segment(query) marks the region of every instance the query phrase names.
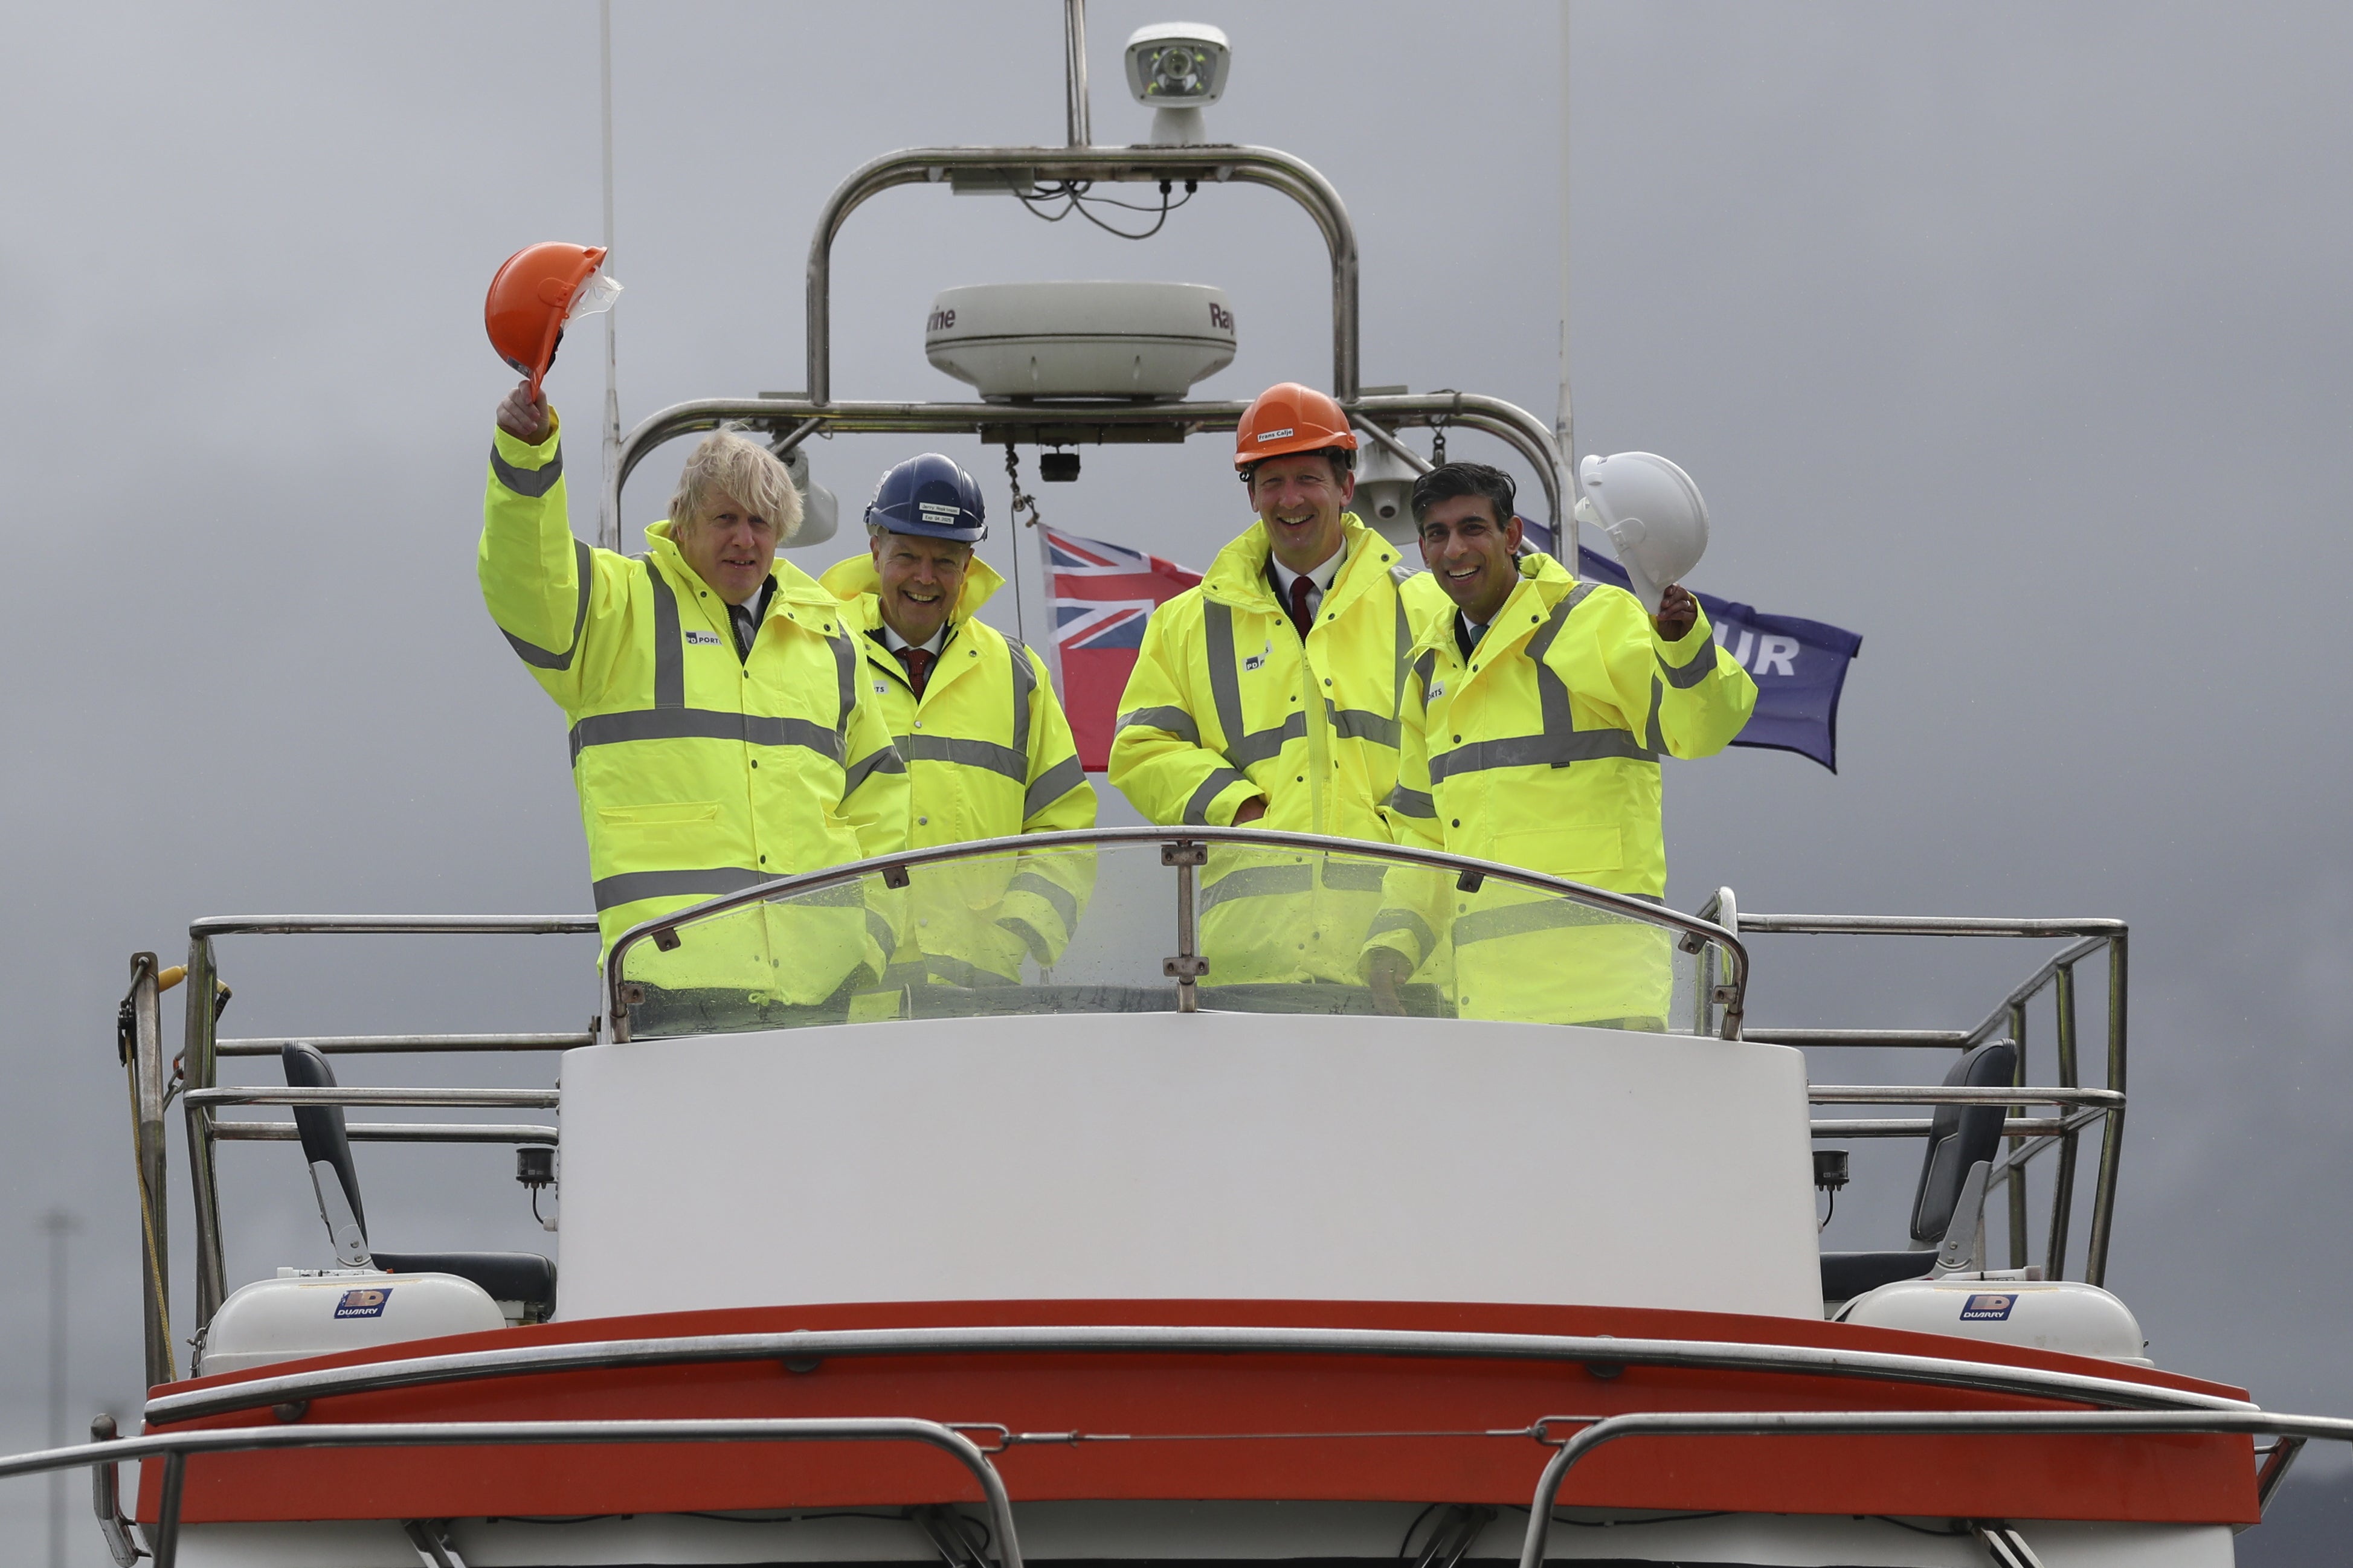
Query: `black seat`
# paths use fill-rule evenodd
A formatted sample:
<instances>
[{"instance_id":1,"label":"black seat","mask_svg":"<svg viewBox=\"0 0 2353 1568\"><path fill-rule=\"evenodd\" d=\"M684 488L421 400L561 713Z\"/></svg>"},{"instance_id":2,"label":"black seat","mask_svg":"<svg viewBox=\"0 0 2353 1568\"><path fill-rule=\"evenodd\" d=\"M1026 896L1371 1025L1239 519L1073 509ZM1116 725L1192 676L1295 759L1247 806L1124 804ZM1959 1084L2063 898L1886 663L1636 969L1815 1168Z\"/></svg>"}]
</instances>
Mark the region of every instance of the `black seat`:
<instances>
[{"instance_id":1,"label":"black seat","mask_svg":"<svg viewBox=\"0 0 2353 1568\"><path fill-rule=\"evenodd\" d=\"M1821 1277L1824 1300L1843 1301L1895 1280L1926 1277L1933 1269L1972 1166L1995 1159L2008 1110L2002 1105L1946 1106L1936 1108L1909 1227L1913 1247L1905 1250L1821 1254ZM1989 1088L2013 1084L2018 1056L2011 1041L1993 1041L1965 1052L1942 1080L1947 1087Z\"/></svg>"},{"instance_id":2,"label":"black seat","mask_svg":"<svg viewBox=\"0 0 2353 1568\"><path fill-rule=\"evenodd\" d=\"M374 1266L395 1273L447 1273L473 1282L497 1301L521 1303L524 1318L543 1321L554 1312L557 1270L550 1258L533 1253L392 1253L377 1251L366 1245L366 1226L343 1109L332 1104L293 1107L298 1133L316 1181L320 1163L329 1166L349 1206L363 1246ZM307 1044L281 1046L281 1065L290 1088L330 1088L337 1079L322 1053ZM336 1222L325 1212L325 1187L320 1183L322 1215L332 1237Z\"/></svg>"}]
</instances>

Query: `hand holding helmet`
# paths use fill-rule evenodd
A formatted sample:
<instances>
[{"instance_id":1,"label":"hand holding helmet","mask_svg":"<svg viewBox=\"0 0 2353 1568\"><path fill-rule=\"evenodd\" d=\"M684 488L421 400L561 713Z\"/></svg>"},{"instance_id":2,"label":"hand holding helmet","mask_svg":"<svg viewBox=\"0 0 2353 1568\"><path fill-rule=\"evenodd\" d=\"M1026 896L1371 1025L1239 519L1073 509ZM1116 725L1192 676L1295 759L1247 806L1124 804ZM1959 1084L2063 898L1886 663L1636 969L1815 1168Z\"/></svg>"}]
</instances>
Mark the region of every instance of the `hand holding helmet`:
<instances>
[{"instance_id":1,"label":"hand holding helmet","mask_svg":"<svg viewBox=\"0 0 2353 1568\"><path fill-rule=\"evenodd\" d=\"M1577 517L1607 533L1637 595L1666 637L1672 620L1679 620L1686 635L1697 610L1674 584L1702 559L1709 538L1705 503L1691 477L1675 463L1651 453L1630 452L1611 456L1585 458L1578 470L1583 495L1577 504ZM1680 601L1670 606L1669 593L1681 594Z\"/></svg>"}]
</instances>

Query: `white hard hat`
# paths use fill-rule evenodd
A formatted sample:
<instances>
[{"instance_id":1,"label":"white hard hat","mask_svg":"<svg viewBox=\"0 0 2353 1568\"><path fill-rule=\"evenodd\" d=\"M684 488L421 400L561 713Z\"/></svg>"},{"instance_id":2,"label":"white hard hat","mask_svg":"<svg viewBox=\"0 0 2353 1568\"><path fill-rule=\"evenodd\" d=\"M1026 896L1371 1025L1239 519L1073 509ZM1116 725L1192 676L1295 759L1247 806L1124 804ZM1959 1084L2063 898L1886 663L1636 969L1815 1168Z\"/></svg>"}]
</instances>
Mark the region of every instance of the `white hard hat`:
<instances>
[{"instance_id":1,"label":"white hard hat","mask_svg":"<svg viewBox=\"0 0 2353 1568\"><path fill-rule=\"evenodd\" d=\"M1703 557L1709 535L1705 503L1691 477L1674 462L1651 453L1630 452L1606 457L1588 456L1579 466L1582 496L1576 508L1580 520L1592 522L1609 535L1636 595L1654 616L1659 610L1664 587L1680 581Z\"/></svg>"}]
</instances>

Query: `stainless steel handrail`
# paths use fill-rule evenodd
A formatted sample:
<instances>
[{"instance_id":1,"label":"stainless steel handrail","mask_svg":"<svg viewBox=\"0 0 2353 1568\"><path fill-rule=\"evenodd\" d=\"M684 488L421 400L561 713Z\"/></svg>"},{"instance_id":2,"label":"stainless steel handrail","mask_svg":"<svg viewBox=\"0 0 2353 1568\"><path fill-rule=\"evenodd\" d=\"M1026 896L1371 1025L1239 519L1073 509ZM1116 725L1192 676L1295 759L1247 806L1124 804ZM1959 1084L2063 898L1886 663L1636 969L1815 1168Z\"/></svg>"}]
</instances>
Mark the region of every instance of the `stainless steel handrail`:
<instances>
[{"instance_id":1,"label":"stainless steel handrail","mask_svg":"<svg viewBox=\"0 0 2353 1568\"><path fill-rule=\"evenodd\" d=\"M881 192L904 184L949 183L952 174L1000 175L1011 183L1128 183L1186 180L1211 184L1258 184L1287 195L1307 211L1326 240L1332 277L1333 390L1337 399L1352 401L1359 395L1358 249L1352 221L1335 188L1310 163L1276 149L1223 143L1206 146L978 146L901 149L871 159L843 180L822 205L808 249L806 283L806 343L808 396L820 405L830 400L830 250L849 213Z\"/></svg>"},{"instance_id":2,"label":"stainless steel handrail","mask_svg":"<svg viewBox=\"0 0 2353 1568\"><path fill-rule=\"evenodd\" d=\"M153 1568L174 1568L186 1463L190 1456L300 1448L470 1447L694 1442L879 1441L922 1443L950 1454L976 1478L988 1508L1001 1568L1023 1568L1008 1495L983 1449L950 1426L929 1420L898 1417L839 1417L353 1424L269 1426L147 1435L89 1443L0 1458L0 1479L163 1456L166 1465L154 1532L150 1538Z\"/></svg>"},{"instance_id":3,"label":"stainless steel handrail","mask_svg":"<svg viewBox=\"0 0 2353 1568\"><path fill-rule=\"evenodd\" d=\"M300 914L204 917L191 922L181 1068L195 1236L194 1326L202 1334L227 1294L216 1167L212 1091L218 1087L217 1005L199 1005L198 998L215 998L218 990L214 942L230 935L595 935L599 928L594 916L563 915L390 916ZM238 1041L240 1056L279 1047L287 1041ZM547 1037L521 1037L535 1041L527 1049L549 1048L536 1042ZM359 1048L357 1042L385 1037L357 1037L347 1042Z\"/></svg>"},{"instance_id":4,"label":"stainless steel handrail","mask_svg":"<svg viewBox=\"0 0 2353 1568\"><path fill-rule=\"evenodd\" d=\"M628 1007L622 997L627 953L637 945L690 924L788 896L929 865L987 856L1118 845L1212 844L1333 853L1366 860L1385 861L1509 882L1671 931L1723 949L1732 968L1722 1037L1738 1039L1748 967L1746 947L1733 932L1712 922L1631 895L1579 884L1501 863L1399 846L1251 827L1139 826L1032 834L974 840L872 858L809 872L781 877L641 922L615 939L605 963L606 1004L617 1042L629 1039Z\"/></svg>"},{"instance_id":5,"label":"stainless steel handrail","mask_svg":"<svg viewBox=\"0 0 2353 1568\"><path fill-rule=\"evenodd\" d=\"M2111 918L2044 919L1740 913L1727 888L1700 910L1725 912L1725 923L1742 932L2060 939L2078 939L2046 962L1968 1031L1773 1029L1756 1032L1757 1039L1796 1046L1921 1047L1974 1047L2007 1033L2018 1047L2013 1071L2021 1083L2027 1069L2027 1004L2049 985L2055 991L2055 1051L2062 1087L2072 1090L2080 1084L2079 1029L2075 1005L2074 969L2094 954L2105 953L2108 984L2106 1088L2110 1100L2073 1101L2101 1106L2102 1140L2083 1276L2087 1282L2103 1285L2111 1245L2126 1104L2129 931L2127 922ZM2048 1278L2063 1278L2073 1218L2080 1131L2089 1122L2066 1118L2057 1129L2007 1125L2008 1152L1996 1168L2007 1190L2010 1265L2023 1268L2029 1246L2026 1163L2049 1144L2027 1141L2048 1131L2060 1151L2053 1177L2044 1268ZM1989 1102L2012 1105L2010 1121L2018 1122L2023 1094L1989 1090ZM1829 1134L1840 1136L1902 1135L1875 1130Z\"/></svg>"},{"instance_id":6,"label":"stainless steel handrail","mask_svg":"<svg viewBox=\"0 0 2353 1568\"><path fill-rule=\"evenodd\" d=\"M599 930L594 916L548 915L508 916L364 916L293 914L204 917L190 922L191 939L248 934L594 934Z\"/></svg>"},{"instance_id":7,"label":"stainless steel handrail","mask_svg":"<svg viewBox=\"0 0 2353 1568\"><path fill-rule=\"evenodd\" d=\"M2125 1096L2106 1089L2063 1089L2022 1086L1981 1088L1934 1085L1812 1085L1808 1090L1811 1104L1883 1104L1986 1105L2036 1104L2122 1107Z\"/></svg>"},{"instance_id":8,"label":"stainless steel handrail","mask_svg":"<svg viewBox=\"0 0 2353 1568\"><path fill-rule=\"evenodd\" d=\"M353 1142L458 1143L559 1144L561 1136L556 1127L536 1124L478 1123L347 1123L345 1135ZM300 1129L291 1121L215 1121L212 1134L220 1142L297 1141Z\"/></svg>"},{"instance_id":9,"label":"stainless steel handrail","mask_svg":"<svg viewBox=\"0 0 2353 1568\"><path fill-rule=\"evenodd\" d=\"M785 451L816 433L973 434L995 445L1025 432L1035 442L1060 444L1165 437L1169 440L1234 428L1248 405L1225 401L1150 403L821 402L806 395L687 400L647 416L623 438L605 488L606 517L617 517L626 482L644 458L670 440L735 421L767 426L780 433L770 444ZM1495 436L1520 453L1538 475L1556 539L1573 547L1576 525L1551 433L1533 414L1503 399L1475 394L1407 395L1362 397L1349 404L1351 413L1404 428L1461 425ZM605 546L620 547L617 526Z\"/></svg>"},{"instance_id":10,"label":"stainless steel handrail","mask_svg":"<svg viewBox=\"0 0 2353 1568\"><path fill-rule=\"evenodd\" d=\"M2137 1381L1957 1359L1819 1347L1640 1338L1351 1329L1136 1325L985 1326L790 1331L532 1345L290 1373L153 1396L144 1409L150 1426L318 1398L498 1377L711 1362L821 1360L835 1357L1070 1352L1338 1355L1663 1366L1804 1376L1855 1377L2123 1408L2253 1410L2246 1401Z\"/></svg>"},{"instance_id":11,"label":"stainless steel handrail","mask_svg":"<svg viewBox=\"0 0 2353 1568\"><path fill-rule=\"evenodd\" d=\"M233 1086L188 1090L184 1097L191 1103L202 1105L448 1107L554 1108L561 1105L561 1089L520 1089L376 1087L288 1088Z\"/></svg>"},{"instance_id":12,"label":"stainless steel handrail","mask_svg":"<svg viewBox=\"0 0 2353 1568\"><path fill-rule=\"evenodd\" d=\"M1548 1425L1588 1424L1562 1444L1543 1469L1532 1500L1519 1568L1543 1568L1553 1510L1567 1469L1604 1443L1631 1436L1894 1435L1947 1436L2031 1434L2049 1435L2219 1434L2276 1435L2288 1438L2353 1441L2353 1420L2250 1412L1787 1412L1639 1413L1604 1417L1583 1415L1549 1416L1536 1424L1539 1433Z\"/></svg>"},{"instance_id":13,"label":"stainless steel handrail","mask_svg":"<svg viewBox=\"0 0 2353 1568\"><path fill-rule=\"evenodd\" d=\"M276 1056L287 1045L306 1045L327 1055L563 1051L596 1044L596 1034L586 1031L563 1032L443 1035L323 1036L218 1039L214 1043L216 1057Z\"/></svg>"}]
</instances>

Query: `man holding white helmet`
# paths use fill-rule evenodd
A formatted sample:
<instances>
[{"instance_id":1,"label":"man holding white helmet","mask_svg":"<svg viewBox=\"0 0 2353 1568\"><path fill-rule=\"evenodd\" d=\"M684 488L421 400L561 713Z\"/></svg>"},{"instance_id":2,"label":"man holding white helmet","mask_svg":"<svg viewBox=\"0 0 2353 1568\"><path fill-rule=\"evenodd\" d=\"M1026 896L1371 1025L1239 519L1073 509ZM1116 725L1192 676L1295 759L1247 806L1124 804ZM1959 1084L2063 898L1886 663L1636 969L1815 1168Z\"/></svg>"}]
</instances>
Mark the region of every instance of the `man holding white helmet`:
<instances>
[{"instance_id":1,"label":"man holding white helmet","mask_svg":"<svg viewBox=\"0 0 2353 1568\"><path fill-rule=\"evenodd\" d=\"M1585 482L1645 596L1577 578L1548 555L1524 550L1511 478L1483 464L1449 463L1421 477L1411 498L1423 558L1450 603L1418 621L1400 717L1399 776L1384 811L1398 843L1484 858L1651 900L1665 893L1660 755L1713 755L1737 735L1756 704L1754 681L1718 647L1694 598L1648 573L1688 568L1704 537L1704 508L1683 470L1644 453L1588 462ZM1451 879L1401 869L1391 873L1364 958L1365 978L1385 1000L1415 973L1447 987L1462 1016L1568 1022L1664 1021L1671 955L1651 927L1579 923L1575 907L1494 882L1480 892L1458 892Z\"/></svg>"}]
</instances>

